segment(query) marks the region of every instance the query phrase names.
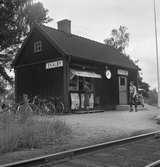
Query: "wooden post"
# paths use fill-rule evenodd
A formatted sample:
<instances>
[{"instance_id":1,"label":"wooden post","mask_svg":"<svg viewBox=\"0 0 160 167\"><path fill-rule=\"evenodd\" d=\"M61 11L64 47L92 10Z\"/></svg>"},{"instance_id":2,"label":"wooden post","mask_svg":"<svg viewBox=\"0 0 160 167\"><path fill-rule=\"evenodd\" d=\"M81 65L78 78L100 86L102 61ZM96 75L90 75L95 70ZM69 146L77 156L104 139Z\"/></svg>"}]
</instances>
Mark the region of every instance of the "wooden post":
<instances>
[{"instance_id":1,"label":"wooden post","mask_svg":"<svg viewBox=\"0 0 160 167\"><path fill-rule=\"evenodd\" d=\"M157 70L157 81L158 95L158 102L157 107L160 108L160 83L159 68L159 60L158 53L159 55L158 48L158 44L157 29L157 25L156 10L156 4L155 0L154 1L154 21L155 31L155 35L156 49L156 56Z\"/></svg>"},{"instance_id":2,"label":"wooden post","mask_svg":"<svg viewBox=\"0 0 160 167\"><path fill-rule=\"evenodd\" d=\"M15 77L15 84L14 88L15 94L15 102L18 102L18 93L17 86L18 82L17 84L17 79L18 75L17 77L18 74L17 69L14 69Z\"/></svg>"},{"instance_id":3,"label":"wooden post","mask_svg":"<svg viewBox=\"0 0 160 167\"><path fill-rule=\"evenodd\" d=\"M64 87L63 85L64 89L64 102L65 112L69 112L70 108L69 107L69 74L70 76L69 69L69 62L65 57L63 60L63 67L64 71L63 69L64 77L64 83L63 81Z\"/></svg>"}]
</instances>

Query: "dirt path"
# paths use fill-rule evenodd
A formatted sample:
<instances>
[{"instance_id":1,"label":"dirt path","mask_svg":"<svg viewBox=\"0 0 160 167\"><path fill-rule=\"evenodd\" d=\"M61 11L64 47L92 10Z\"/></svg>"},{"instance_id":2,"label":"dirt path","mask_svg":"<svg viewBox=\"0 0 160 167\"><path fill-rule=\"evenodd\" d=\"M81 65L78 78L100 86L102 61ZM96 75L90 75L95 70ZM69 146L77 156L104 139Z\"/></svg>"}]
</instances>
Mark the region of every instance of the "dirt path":
<instances>
[{"instance_id":1,"label":"dirt path","mask_svg":"<svg viewBox=\"0 0 160 167\"><path fill-rule=\"evenodd\" d=\"M57 118L65 121L72 128L73 132L73 137L72 141L71 141L73 145L77 144L77 146L90 144L102 142L118 138L125 137L129 136L133 134L138 134L143 132L147 132L155 130L160 130L160 125L156 124L156 122L154 118L160 113L155 107L148 106L147 105L145 110L139 110L138 112L118 111L107 111L102 113L88 114L71 115L59 116Z\"/></svg>"},{"instance_id":2,"label":"dirt path","mask_svg":"<svg viewBox=\"0 0 160 167\"><path fill-rule=\"evenodd\" d=\"M127 137L134 134L139 134L143 132L148 132L156 130L160 130L160 125L156 124L155 117L160 114L160 112L155 107L147 106L145 110L140 110L136 113L137 112L119 111L107 111L102 113L88 114L79 114L58 116L38 117L35 118L41 121L47 119L53 121L54 118L59 119L65 121L65 123L71 127L73 132L72 137L69 142L56 147L58 148L53 148L52 146L40 149L29 150L25 150L12 153L8 153L0 156L0 164L6 163L19 160L36 157L37 156L53 153L64 150L74 148L85 146L102 142L110 141L111 140L120 138Z\"/></svg>"}]
</instances>

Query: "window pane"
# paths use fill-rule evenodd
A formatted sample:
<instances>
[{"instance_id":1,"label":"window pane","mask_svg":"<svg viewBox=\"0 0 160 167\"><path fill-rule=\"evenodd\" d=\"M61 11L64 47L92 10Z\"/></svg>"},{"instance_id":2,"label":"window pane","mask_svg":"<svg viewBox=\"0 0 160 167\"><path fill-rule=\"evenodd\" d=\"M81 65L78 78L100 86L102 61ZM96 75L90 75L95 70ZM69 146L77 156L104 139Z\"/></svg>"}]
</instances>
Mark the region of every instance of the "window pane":
<instances>
[{"instance_id":1,"label":"window pane","mask_svg":"<svg viewBox=\"0 0 160 167\"><path fill-rule=\"evenodd\" d=\"M120 80L120 84L121 86L125 86L125 78L121 77Z\"/></svg>"},{"instance_id":2,"label":"window pane","mask_svg":"<svg viewBox=\"0 0 160 167\"><path fill-rule=\"evenodd\" d=\"M42 42L41 41L38 41L34 42L34 51L35 53L38 52L42 51Z\"/></svg>"}]
</instances>

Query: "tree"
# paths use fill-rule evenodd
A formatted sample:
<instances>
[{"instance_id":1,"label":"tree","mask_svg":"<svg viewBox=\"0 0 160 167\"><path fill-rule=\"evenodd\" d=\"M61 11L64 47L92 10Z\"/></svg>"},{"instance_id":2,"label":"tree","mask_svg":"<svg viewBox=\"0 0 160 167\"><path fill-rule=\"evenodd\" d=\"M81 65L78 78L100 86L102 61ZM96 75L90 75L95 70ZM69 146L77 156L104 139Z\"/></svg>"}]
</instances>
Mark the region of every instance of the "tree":
<instances>
[{"instance_id":1,"label":"tree","mask_svg":"<svg viewBox=\"0 0 160 167\"><path fill-rule=\"evenodd\" d=\"M157 106L158 100L158 93L156 89L151 89L153 90L150 90L148 94L149 94L149 99L148 97L147 102L150 106L151 105Z\"/></svg>"},{"instance_id":2,"label":"tree","mask_svg":"<svg viewBox=\"0 0 160 167\"><path fill-rule=\"evenodd\" d=\"M128 28L124 26L121 26L117 29L113 29L111 32L111 37L108 38L104 40L105 44L113 47L117 49L122 53L140 69L138 65L139 60L132 60L128 54L126 54L125 49L129 44L129 35ZM150 87L148 83L144 82L142 77L140 76L140 72L138 72L138 87L143 90L144 90L143 95L146 97L148 97L149 87Z\"/></svg>"},{"instance_id":3,"label":"tree","mask_svg":"<svg viewBox=\"0 0 160 167\"><path fill-rule=\"evenodd\" d=\"M113 29L111 33L111 37L108 38L104 40L105 44L112 46L117 49L122 53L125 53L125 49L129 44L129 33L127 32L128 28L124 26L120 26L119 29Z\"/></svg>"},{"instance_id":4,"label":"tree","mask_svg":"<svg viewBox=\"0 0 160 167\"><path fill-rule=\"evenodd\" d=\"M30 27L35 23L47 23L51 21L52 20L51 18L47 16L48 10L44 8L42 3L39 2L34 4L29 4L24 8L22 12L23 16L20 16L25 23L24 25L25 27L23 28L27 30L26 27L27 24L29 27L29 31L30 29Z\"/></svg>"},{"instance_id":5,"label":"tree","mask_svg":"<svg viewBox=\"0 0 160 167\"><path fill-rule=\"evenodd\" d=\"M150 86L149 84L143 81L142 75L141 71L138 71L137 79L138 83L138 88L142 90L142 93L144 97L148 97L149 96ZM134 60L136 61L130 60L140 69L138 65L139 60Z\"/></svg>"},{"instance_id":6,"label":"tree","mask_svg":"<svg viewBox=\"0 0 160 167\"><path fill-rule=\"evenodd\" d=\"M48 10L44 8L42 3L38 2L34 2L33 0L0 0L0 82L8 82L12 84L13 80L8 74L6 69L10 69L10 65L19 48L29 32L31 28L34 23L46 23L50 21L51 21L51 19L48 15Z\"/></svg>"},{"instance_id":7,"label":"tree","mask_svg":"<svg viewBox=\"0 0 160 167\"><path fill-rule=\"evenodd\" d=\"M150 89L149 91L150 85L148 83L144 82L142 77L141 77L139 73L138 74L138 78L137 76L138 84L138 88L143 90L142 93L144 97L148 97L149 95L149 93Z\"/></svg>"}]
</instances>

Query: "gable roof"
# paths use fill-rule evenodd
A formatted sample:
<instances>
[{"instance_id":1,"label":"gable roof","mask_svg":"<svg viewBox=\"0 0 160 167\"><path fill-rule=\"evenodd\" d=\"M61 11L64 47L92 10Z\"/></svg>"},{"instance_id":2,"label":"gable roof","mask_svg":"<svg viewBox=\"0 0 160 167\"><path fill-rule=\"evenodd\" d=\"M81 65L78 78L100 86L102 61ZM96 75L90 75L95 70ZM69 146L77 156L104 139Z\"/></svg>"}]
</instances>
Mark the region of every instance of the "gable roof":
<instances>
[{"instance_id":1,"label":"gable roof","mask_svg":"<svg viewBox=\"0 0 160 167\"><path fill-rule=\"evenodd\" d=\"M86 38L71 34L66 33L62 31L42 25L38 25L34 26L37 27L49 40L56 48L66 55L69 55L73 57L81 58L89 60L95 61L112 65L120 66L121 67L135 69L137 70L138 69L136 65L127 57L122 54L117 50L112 47Z\"/></svg>"}]
</instances>

